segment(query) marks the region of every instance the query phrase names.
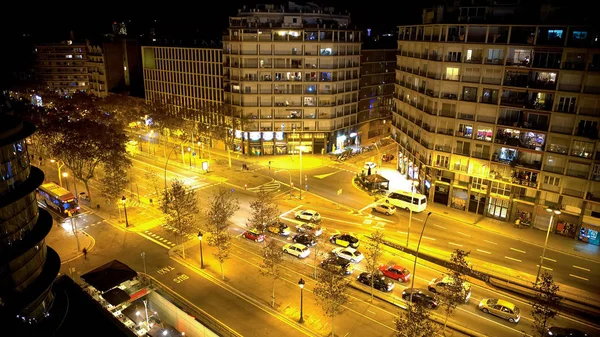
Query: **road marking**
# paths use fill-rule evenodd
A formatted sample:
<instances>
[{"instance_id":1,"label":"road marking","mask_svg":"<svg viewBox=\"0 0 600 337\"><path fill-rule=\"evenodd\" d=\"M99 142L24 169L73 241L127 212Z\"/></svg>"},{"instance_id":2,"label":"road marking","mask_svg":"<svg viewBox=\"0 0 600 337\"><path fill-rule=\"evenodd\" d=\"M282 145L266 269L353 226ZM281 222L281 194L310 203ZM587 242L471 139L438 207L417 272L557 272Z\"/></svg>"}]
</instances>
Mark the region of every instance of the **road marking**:
<instances>
[{"instance_id":1,"label":"road marking","mask_svg":"<svg viewBox=\"0 0 600 337\"><path fill-rule=\"evenodd\" d=\"M407 234L407 232L397 231L398 233L403 234Z\"/></svg>"},{"instance_id":2,"label":"road marking","mask_svg":"<svg viewBox=\"0 0 600 337\"><path fill-rule=\"evenodd\" d=\"M545 266L542 266L542 268L550 271L553 271L553 269ZM537 265L535 266L539 268L539 265Z\"/></svg>"},{"instance_id":3,"label":"road marking","mask_svg":"<svg viewBox=\"0 0 600 337\"><path fill-rule=\"evenodd\" d=\"M372 310L367 310L368 312L374 315L376 315L376 312L370 311Z\"/></svg>"},{"instance_id":4,"label":"road marking","mask_svg":"<svg viewBox=\"0 0 600 337\"><path fill-rule=\"evenodd\" d=\"M363 222L363 224L368 225L372 224L373 221L369 219L365 219Z\"/></svg>"},{"instance_id":5,"label":"road marking","mask_svg":"<svg viewBox=\"0 0 600 337\"><path fill-rule=\"evenodd\" d=\"M463 233L459 231L457 233L467 237L471 237L471 235Z\"/></svg>"},{"instance_id":6,"label":"road marking","mask_svg":"<svg viewBox=\"0 0 600 337\"><path fill-rule=\"evenodd\" d=\"M448 242L448 244L461 247L464 246L462 244L452 243L454 242Z\"/></svg>"},{"instance_id":7,"label":"road marking","mask_svg":"<svg viewBox=\"0 0 600 337\"><path fill-rule=\"evenodd\" d=\"M303 206L304 205L299 205L294 208L281 214L280 217L283 217L292 212L293 212L299 208Z\"/></svg>"},{"instance_id":8,"label":"road marking","mask_svg":"<svg viewBox=\"0 0 600 337\"><path fill-rule=\"evenodd\" d=\"M383 227L387 224L384 222L377 222L375 226L378 227Z\"/></svg>"},{"instance_id":9,"label":"road marking","mask_svg":"<svg viewBox=\"0 0 600 337\"><path fill-rule=\"evenodd\" d=\"M574 265L573 266L573 267L578 269L590 272L590 269Z\"/></svg>"},{"instance_id":10,"label":"road marking","mask_svg":"<svg viewBox=\"0 0 600 337\"><path fill-rule=\"evenodd\" d=\"M173 243L169 241L166 243L170 245Z\"/></svg>"},{"instance_id":11,"label":"road marking","mask_svg":"<svg viewBox=\"0 0 600 337\"><path fill-rule=\"evenodd\" d=\"M544 257L545 260L548 260L553 262L557 262L557 260L551 259L547 257ZM541 259L541 256L540 257Z\"/></svg>"},{"instance_id":12,"label":"road marking","mask_svg":"<svg viewBox=\"0 0 600 337\"><path fill-rule=\"evenodd\" d=\"M588 279L583 277L572 274L569 274L569 276L579 279L587 281L589 281Z\"/></svg>"},{"instance_id":13,"label":"road marking","mask_svg":"<svg viewBox=\"0 0 600 337\"><path fill-rule=\"evenodd\" d=\"M512 260L518 262L522 262L521 260L506 256L504 257L507 259Z\"/></svg>"},{"instance_id":14,"label":"road marking","mask_svg":"<svg viewBox=\"0 0 600 337\"><path fill-rule=\"evenodd\" d=\"M491 252L479 249L476 250L479 252L486 253L487 254L491 254Z\"/></svg>"},{"instance_id":15,"label":"road marking","mask_svg":"<svg viewBox=\"0 0 600 337\"><path fill-rule=\"evenodd\" d=\"M483 241L491 244L498 245L497 243L491 241L485 240Z\"/></svg>"},{"instance_id":16,"label":"road marking","mask_svg":"<svg viewBox=\"0 0 600 337\"><path fill-rule=\"evenodd\" d=\"M375 203L372 203L368 205L359 210L359 212L362 212L369 208L372 208Z\"/></svg>"},{"instance_id":17,"label":"road marking","mask_svg":"<svg viewBox=\"0 0 600 337\"><path fill-rule=\"evenodd\" d=\"M435 238L425 236L423 236L423 238L435 241L437 239Z\"/></svg>"},{"instance_id":18,"label":"road marking","mask_svg":"<svg viewBox=\"0 0 600 337\"><path fill-rule=\"evenodd\" d=\"M445 227L437 224L433 224L433 226L443 229L448 229Z\"/></svg>"},{"instance_id":19,"label":"road marking","mask_svg":"<svg viewBox=\"0 0 600 337\"><path fill-rule=\"evenodd\" d=\"M341 172L341 170L336 171L331 173L329 173L318 175L313 176L314 178L323 179L333 175L339 172Z\"/></svg>"},{"instance_id":20,"label":"road marking","mask_svg":"<svg viewBox=\"0 0 600 337\"><path fill-rule=\"evenodd\" d=\"M510 250L511 250L525 254L526 253L525 251L514 248L511 247Z\"/></svg>"}]
</instances>

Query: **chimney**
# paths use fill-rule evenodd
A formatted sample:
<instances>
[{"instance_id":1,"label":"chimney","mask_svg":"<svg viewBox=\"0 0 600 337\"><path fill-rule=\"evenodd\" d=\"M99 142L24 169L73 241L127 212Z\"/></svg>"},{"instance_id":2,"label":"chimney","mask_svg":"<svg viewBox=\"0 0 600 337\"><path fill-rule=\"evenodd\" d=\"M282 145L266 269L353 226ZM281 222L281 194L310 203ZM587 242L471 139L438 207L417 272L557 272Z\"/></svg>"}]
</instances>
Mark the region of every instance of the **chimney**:
<instances>
[{"instance_id":1,"label":"chimney","mask_svg":"<svg viewBox=\"0 0 600 337\"><path fill-rule=\"evenodd\" d=\"M72 29L70 32L70 40L73 41L74 39L74 33Z\"/></svg>"}]
</instances>

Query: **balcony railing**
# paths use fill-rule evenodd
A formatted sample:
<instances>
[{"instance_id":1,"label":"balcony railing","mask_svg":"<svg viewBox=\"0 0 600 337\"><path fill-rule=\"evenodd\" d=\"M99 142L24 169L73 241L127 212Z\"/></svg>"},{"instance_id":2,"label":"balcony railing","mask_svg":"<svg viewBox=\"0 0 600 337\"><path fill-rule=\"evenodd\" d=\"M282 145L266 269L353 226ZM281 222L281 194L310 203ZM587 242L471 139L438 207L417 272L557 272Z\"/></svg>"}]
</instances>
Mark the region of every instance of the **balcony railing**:
<instances>
[{"instance_id":1,"label":"balcony railing","mask_svg":"<svg viewBox=\"0 0 600 337\"><path fill-rule=\"evenodd\" d=\"M551 132L559 133L564 134L569 134L569 135L573 133L573 126L569 126L553 125L550 128Z\"/></svg>"},{"instance_id":2,"label":"balcony railing","mask_svg":"<svg viewBox=\"0 0 600 337\"><path fill-rule=\"evenodd\" d=\"M455 111L443 110L443 109L439 111L439 116L454 118L456 117L456 113Z\"/></svg>"},{"instance_id":3,"label":"balcony railing","mask_svg":"<svg viewBox=\"0 0 600 337\"><path fill-rule=\"evenodd\" d=\"M489 160L491 155L490 152L473 152L471 156L475 158L477 158Z\"/></svg>"},{"instance_id":4,"label":"balcony railing","mask_svg":"<svg viewBox=\"0 0 600 337\"><path fill-rule=\"evenodd\" d=\"M439 134L449 135L452 136L454 135L454 131L453 129L439 128L438 128L436 132Z\"/></svg>"},{"instance_id":5,"label":"balcony railing","mask_svg":"<svg viewBox=\"0 0 600 337\"><path fill-rule=\"evenodd\" d=\"M474 114L460 113L458 113L458 119L460 119L474 121Z\"/></svg>"},{"instance_id":6,"label":"balcony railing","mask_svg":"<svg viewBox=\"0 0 600 337\"><path fill-rule=\"evenodd\" d=\"M559 174L563 174L565 168L564 167L554 166L544 165L543 170L547 172L555 173Z\"/></svg>"},{"instance_id":7,"label":"balcony railing","mask_svg":"<svg viewBox=\"0 0 600 337\"><path fill-rule=\"evenodd\" d=\"M452 147L448 145L436 145L435 148L436 151L440 151L450 153L452 152Z\"/></svg>"},{"instance_id":8,"label":"balcony railing","mask_svg":"<svg viewBox=\"0 0 600 337\"><path fill-rule=\"evenodd\" d=\"M568 168L566 172L567 175L570 176L587 179L589 172L587 171L578 170L574 169L570 169Z\"/></svg>"},{"instance_id":9,"label":"balcony railing","mask_svg":"<svg viewBox=\"0 0 600 337\"><path fill-rule=\"evenodd\" d=\"M495 124L496 122L496 117L492 116L477 115L477 121L480 122L490 123Z\"/></svg>"}]
</instances>

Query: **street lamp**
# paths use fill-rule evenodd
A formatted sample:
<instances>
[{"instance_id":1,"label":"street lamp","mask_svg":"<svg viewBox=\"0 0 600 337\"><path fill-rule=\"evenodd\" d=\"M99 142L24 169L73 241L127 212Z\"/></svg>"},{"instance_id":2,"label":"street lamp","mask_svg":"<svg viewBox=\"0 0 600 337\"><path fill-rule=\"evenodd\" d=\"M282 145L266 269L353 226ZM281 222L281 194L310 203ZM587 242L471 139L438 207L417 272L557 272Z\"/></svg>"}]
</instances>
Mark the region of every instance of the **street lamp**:
<instances>
[{"instance_id":1,"label":"street lamp","mask_svg":"<svg viewBox=\"0 0 600 337\"><path fill-rule=\"evenodd\" d=\"M303 164L302 159L302 155L303 151L307 148L304 146L298 146L297 148L299 151L299 162L300 168L299 173L300 171L299 182L299 187L298 185L299 193L299 198L301 201L302 197L302 168Z\"/></svg>"},{"instance_id":2,"label":"street lamp","mask_svg":"<svg viewBox=\"0 0 600 337\"><path fill-rule=\"evenodd\" d=\"M124 196L122 196L121 201L123 205L124 209L124 213L126 221L126 227L130 226L128 224L128 218L126 208L126 197Z\"/></svg>"},{"instance_id":3,"label":"street lamp","mask_svg":"<svg viewBox=\"0 0 600 337\"><path fill-rule=\"evenodd\" d=\"M545 258L545 254L549 237L550 232L552 227L554 214L555 215L557 215L561 214L561 211L556 209L548 208L545 210L550 213L551 213L551 215L547 230L545 241L542 254L541 257L540 264L539 264L535 283L537 284L539 280L540 273L542 268L543 262Z\"/></svg>"},{"instance_id":4,"label":"street lamp","mask_svg":"<svg viewBox=\"0 0 600 337\"><path fill-rule=\"evenodd\" d=\"M301 290L300 293L301 294L300 299L301 299L300 304L300 316L299 323L304 323L303 314L303 290L305 283L305 281L301 278L298 283L299 286Z\"/></svg>"},{"instance_id":5,"label":"street lamp","mask_svg":"<svg viewBox=\"0 0 600 337\"><path fill-rule=\"evenodd\" d=\"M424 231L427 224L427 222L432 212L429 212L426 217L423 227L421 231L415 255L411 280L411 291L409 303L408 318L410 321L410 316L412 308L411 309L413 299L414 287L414 283L416 272L416 268L419 252L419 250Z\"/></svg>"},{"instance_id":6,"label":"street lamp","mask_svg":"<svg viewBox=\"0 0 600 337\"><path fill-rule=\"evenodd\" d=\"M145 256L146 256L145 252L141 252L141 256L143 260L144 272L146 275L147 273L146 265Z\"/></svg>"},{"instance_id":7,"label":"street lamp","mask_svg":"<svg viewBox=\"0 0 600 337\"><path fill-rule=\"evenodd\" d=\"M187 149L188 151L190 163L190 170L192 167L192 156L191 149L189 146Z\"/></svg>"},{"instance_id":8,"label":"street lamp","mask_svg":"<svg viewBox=\"0 0 600 337\"><path fill-rule=\"evenodd\" d=\"M417 184L418 186L418 181L414 180L413 180L411 184L412 193L411 200L411 204L409 208L409 212L410 212L408 227L407 236L406 247L410 246L409 245L410 230L412 221L412 217L413 213L412 209L414 204L414 196L416 188Z\"/></svg>"},{"instance_id":9,"label":"street lamp","mask_svg":"<svg viewBox=\"0 0 600 337\"><path fill-rule=\"evenodd\" d=\"M68 175L68 173L67 172L63 172L62 175L63 178L64 176L67 190L69 190L69 184L67 179ZM62 182L60 182L61 187L62 186Z\"/></svg>"},{"instance_id":10,"label":"street lamp","mask_svg":"<svg viewBox=\"0 0 600 337\"><path fill-rule=\"evenodd\" d=\"M199 245L200 253L200 257L201 269L204 269L203 257L203 253L202 240L203 234L200 230L198 233Z\"/></svg>"}]
</instances>

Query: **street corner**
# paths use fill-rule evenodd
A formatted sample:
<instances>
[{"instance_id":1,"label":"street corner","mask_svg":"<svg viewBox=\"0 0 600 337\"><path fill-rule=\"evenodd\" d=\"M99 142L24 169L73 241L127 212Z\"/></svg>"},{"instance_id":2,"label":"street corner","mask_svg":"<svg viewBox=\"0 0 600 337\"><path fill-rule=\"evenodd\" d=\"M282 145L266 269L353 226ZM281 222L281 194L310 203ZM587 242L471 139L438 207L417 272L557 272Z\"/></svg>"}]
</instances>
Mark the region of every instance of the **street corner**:
<instances>
[{"instance_id":1,"label":"street corner","mask_svg":"<svg viewBox=\"0 0 600 337\"><path fill-rule=\"evenodd\" d=\"M329 320L326 319L317 315L304 313L303 316L304 321L303 325L311 331L321 334L331 332L327 329ZM290 303L281 306L281 311L287 318L291 320L298 321L300 317L300 309L298 306L292 305Z\"/></svg>"}]
</instances>

